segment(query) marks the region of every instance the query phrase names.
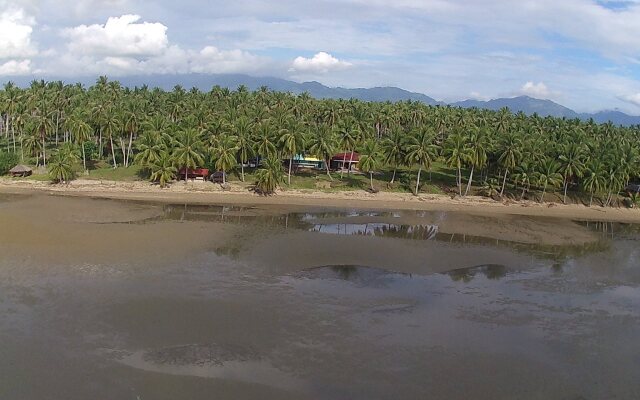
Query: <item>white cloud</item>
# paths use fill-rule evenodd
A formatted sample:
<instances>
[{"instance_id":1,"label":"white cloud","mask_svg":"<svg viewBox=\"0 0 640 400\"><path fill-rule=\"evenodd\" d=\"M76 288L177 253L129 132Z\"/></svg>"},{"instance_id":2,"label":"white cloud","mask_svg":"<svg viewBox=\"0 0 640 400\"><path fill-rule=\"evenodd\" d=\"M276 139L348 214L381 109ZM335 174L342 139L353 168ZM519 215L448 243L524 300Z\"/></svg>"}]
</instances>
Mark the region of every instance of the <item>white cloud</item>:
<instances>
[{"instance_id":1,"label":"white cloud","mask_svg":"<svg viewBox=\"0 0 640 400\"><path fill-rule=\"evenodd\" d=\"M69 39L68 47L73 52L85 55L142 57L160 54L168 48L167 27L161 23L137 22L142 18L137 15L126 14L119 17L110 17L105 24L82 25L63 30L63 36Z\"/></svg>"},{"instance_id":2,"label":"white cloud","mask_svg":"<svg viewBox=\"0 0 640 400\"><path fill-rule=\"evenodd\" d=\"M635 93L637 94L632 94L619 96L619 99L626 102L637 106L640 107L640 93Z\"/></svg>"},{"instance_id":3,"label":"white cloud","mask_svg":"<svg viewBox=\"0 0 640 400\"><path fill-rule=\"evenodd\" d=\"M489 97L485 96L480 93L476 91L472 91L469 95L469 99L482 101L486 101L490 99Z\"/></svg>"},{"instance_id":4,"label":"white cloud","mask_svg":"<svg viewBox=\"0 0 640 400\"><path fill-rule=\"evenodd\" d=\"M247 72L256 70L265 64L266 60L260 58L248 52L239 50L221 50L213 46L207 46L196 54L192 54L190 62L191 66L190 71L198 73L230 73Z\"/></svg>"},{"instance_id":5,"label":"white cloud","mask_svg":"<svg viewBox=\"0 0 640 400\"><path fill-rule=\"evenodd\" d=\"M553 93L549 89L543 82L536 83L529 81L524 84L518 93L536 98L545 99L551 97Z\"/></svg>"},{"instance_id":6,"label":"white cloud","mask_svg":"<svg viewBox=\"0 0 640 400\"><path fill-rule=\"evenodd\" d=\"M8 76L27 75L31 73L31 64L30 60L23 60L21 61L11 60L0 65L0 76Z\"/></svg>"},{"instance_id":7,"label":"white cloud","mask_svg":"<svg viewBox=\"0 0 640 400\"><path fill-rule=\"evenodd\" d=\"M313 58L298 57L294 60L290 69L291 72L306 73L318 73L323 74L331 71L342 70L350 67L354 64L340 60L325 52L320 52L311 57Z\"/></svg>"},{"instance_id":8,"label":"white cloud","mask_svg":"<svg viewBox=\"0 0 640 400\"><path fill-rule=\"evenodd\" d=\"M36 54L36 50L31 41L31 38L35 21L33 18L26 15L23 9L10 9L0 13L0 58L25 58L30 57Z\"/></svg>"}]
</instances>

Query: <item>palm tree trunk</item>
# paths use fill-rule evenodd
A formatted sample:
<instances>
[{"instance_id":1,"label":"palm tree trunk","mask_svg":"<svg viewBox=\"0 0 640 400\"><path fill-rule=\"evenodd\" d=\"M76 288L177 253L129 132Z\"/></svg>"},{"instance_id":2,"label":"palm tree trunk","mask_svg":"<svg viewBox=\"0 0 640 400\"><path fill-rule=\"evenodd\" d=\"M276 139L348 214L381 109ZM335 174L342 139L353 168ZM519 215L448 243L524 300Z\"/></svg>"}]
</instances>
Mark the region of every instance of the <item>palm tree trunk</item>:
<instances>
[{"instance_id":1,"label":"palm tree trunk","mask_svg":"<svg viewBox=\"0 0 640 400\"><path fill-rule=\"evenodd\" d=\"M350 175L351 171L352 164L353 160L353 155L354 153L352 149L350 153L349 167L348 171L348 175Z\"/></svg>"},{"instance_id":2,"label":"palm tree trunk","mask_svg":"<svg viewBox=\"0 0 640 400\"><path fill-rule=\"evenodd\" d=\"M500 196L503 196L504 190L506 185L506 181L508 173L508 169L506 169L504 175L503 182L500 194Z\"/></svg>"},{"instance_id":3,"label":"palm tree trunk","mask_svg":"<svg viewBox=\"0 0 640 400\"><path fill-rule=\"evenodd\" d=\"M82 151L83 161L83 165L85 173L85 175L88 175L88 171L86 165L86 157L85 153L84 142L81 143Z\"/></svg>"},{"instance_id":4,"label":"palm tree trunk","mask_svg":"<svg viewBox=\"0 0 640 400\"><path fill-rule=\"evenodd\" d=\"M344 154L343 152L342 169L341 167L340 177L342 180L346 161L344 158ZM346 149L345 152L346 154Z\"/></svg>"},{"instance_id":5,"label":"palm tree trunk","mask_svg":"<svg viewBox=\"0 0 640 400\"><path fill-rule=\"evenodd\" d=\"M43 165L45 169L46 167L46 148L44 135L42 139L43 157Z\"/></svg>"},{"instance_id":6,"label":"palm tree trunk","mask_svg":"<svg viewBox=\"0 0 640 400\"><path fill-rule=\"evenodd\" d=\"M325 159L325 162L326 172L331 181L333 181L333 179L331 175L330 174L329 165L327 161Z\"/></svg>"},{"instance_id":7,"label":"palm tree trunk","mask_svg":"<svg viewBox=\"0 0 640 400\"><path fill-rule=\"evenodd\" d=\"M543 192L541 198L540 203L543 203L544 201L544 197L546 192L547 184L545 184L543 190Z\"/></svg>"},{"instance_id":8,"label":"palm tree trunk","mask_svg":"<svg viewBox=\"0 0 640 400\"><path fill-rule=\"evenodd\" d=\"M565 176L564 189L564 194L563 203L566 204L567 191L568 187L568 180Z\"/></svg>"},{"instance_id":9,"label":"palm tree trunk","mask_svg":"<svg viewBox=\"0 0 640 400\"><path fill-rule=\"evenodd\" d=\"M133 135L133 131L131 131L130 134L126 160L126 166L128 167L131 154L132 154L132 145Z\"/></svg>"},{"instance_id":10,"label":"palm tree trunk","mask_svg":"<svg viewBox=\"0 0 640 400\"><path fill-rule=\"evenodd\" d=\"M100 127L99 130L99 151L100 155L99 156L101 160L103 156L103 149L102 132L102 127Z\"/></svg>"},{"instance_id":11,"label":"palm tree trunk","mask_svg":"<svg viewBox=\"0 0 640 400\"><path fill-rule=\"evenodd\" d=\"M419 167L419 170L417 176L417 180L415 192L415 195L418 195L419 186L420 180L420 178L422 167Z\"/></svg>"},{"instance_id":12,"label":"palm tree trunk","mask_svg":"<svg viewBox=\"0 0 640 400\"><path fill-rule=\"evenodd\" d=\"M390 182L392 184L394 183L396 175L396 170L398 169L394 167L392 178Z\"/></svg>"},{"instance_id":13,"label":"palm tree trunk","mask_svg":"<svg viewBox=\"0 0 640 400\"><path fill-rule=\"evenodd\" d=\"M373 174L371 170L369 173L370 173L370 184L372 193L374 191L373 182L373 177L372 179Z\"/></svg>"},{"instance_id":14,"label":"palm tree trunk","mask_svg":"<svg viewBox=\"0 0 640 400\"><path fill-rule=\"evenodd\" d=\"M459 164L457 167L457 182L459 191L459 195L462 196L462 183L461 172L461 168Z\"/></svg>"},{"instance_id":15,"label":"palm tree trunk","mask_svg":"<svg viewBox=\"0 0 640 400\"><path fill-rule=\"evenodd\" d=\"M223 183L221 184L226 185L226 174L225 169L222 169L223 175Z\"/></svg>"},{"instance_id":16,"label":"palm tree trunk","mask_svg":"<svg viewBox=\"0 0 640 400\"><path fill-rule=\"evenodd\" d=\"M476 165L472 165L472 168L470 173L470 177L468 182L467 187L465 191L465 196L467 196L471 186L473 179L474 172L475 166Z\"/></svg>"},{"instance_id":17,"label":"palm tree trunk","mask_svg":"<svg viewBox=\"0 0 640 400\"><path fill-rule=\"evenodd\" d=\"M115 155L115 150L113 141L113 137L114 136L110 135L110 139L111 149L113 161L113 168L116 169L117 167L117 165Z\"/></svg>"},{"instance_id":18,"label":"palm tree trunk","mask_svg":"<svg viewBox=\"0 0 640 400\"><path fill-rule=\"evenodd\" d=\"M292 158L294 157L290 157L289 161L288 176L288 184L290 187L291 183L291 178L292 162Z\"/></svg>"},{"instance_id":19,"label":"palm tree trunk","mask_svg":"<svg viewBox=\"0 0 640 400\"><path fill-rule=\"evenodd\" d=\"M13 124L11 124L12 139L13 143L13 152L16 153L16 143L15 130Z\"/></svg>"},{"instance_id":20,"label":"palm tree trunk","mask_svg":"<svg viewBox=\"0 0 640 400\"><path fill-rule=\"evenodd\" d=\"M245 182L244 167L244 162L241 162L241 176L242 182Z\"/></svg>"},{"instance_id":21,"label":"palm tree trunk","mask_svg":"<svg viewBox=\"0 0 640 400\"><path fill-rule=\"evenodd\" d=\"M523 187L522 192L520 197L520 201L522 201L524 197L526 189L526 187L523 183Z\"/></svg>"},{"instance_id":22,"label":"palm tree trunk","mask_svg":"<svg viewBox=\"0 0 640 400\"><path fill-rule=\"evenodd\" d=\"M123 165L126 169L127 166L126 155L126 147L124 144L123 138L121 137L119 138L121 147L121 151L123 155Z\"/></svg>"},{"instance_id":23,"label":"palm tree trunk","mask_svg":"<svg viewBox=\"0 0 640 400\"><path fill-rule=\"evenodd\" d=\"M593 206L592 205L594 194L594 193L595 192L591 191L590 201L589 203L589 207Z\"/></svg>"}]
</instances>

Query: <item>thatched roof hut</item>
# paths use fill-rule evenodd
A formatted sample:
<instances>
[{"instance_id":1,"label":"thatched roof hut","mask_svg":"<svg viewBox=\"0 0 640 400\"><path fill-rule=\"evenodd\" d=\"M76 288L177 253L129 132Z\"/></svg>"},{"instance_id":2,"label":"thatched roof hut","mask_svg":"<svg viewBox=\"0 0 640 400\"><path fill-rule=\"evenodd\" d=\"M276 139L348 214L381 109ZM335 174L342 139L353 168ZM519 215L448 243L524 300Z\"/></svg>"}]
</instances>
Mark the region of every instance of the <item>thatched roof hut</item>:
<instances>
[{"instance_id":1,"label":"thatched roof hut","mask_svg":"<svg viewBox=\"0 0 640 400\"><path fill-rule=\"evenodd\" d=\"M20 164L18 165L17 165L9 171L12 177L22 177L29 176L32 174L32 170L30 167Z\"/></svg>"}]
</instances>

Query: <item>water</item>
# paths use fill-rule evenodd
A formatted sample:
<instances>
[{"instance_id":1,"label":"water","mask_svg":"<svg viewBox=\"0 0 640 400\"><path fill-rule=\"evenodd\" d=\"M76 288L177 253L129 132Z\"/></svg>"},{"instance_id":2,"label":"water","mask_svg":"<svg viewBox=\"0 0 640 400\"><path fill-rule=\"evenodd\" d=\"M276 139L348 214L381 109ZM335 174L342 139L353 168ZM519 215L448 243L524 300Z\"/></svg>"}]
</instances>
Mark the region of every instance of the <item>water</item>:
<instances>
[{"instance_id":1,"label":"water","mask_svg":"<svg viewBox=\"0 0 640 400\"><path fill-rule=\"evenodd\" d=\"M0 219L0 399L84 399L91 398L146 399L290 399L579 399L640 398L640 277L637 225L580 223L519 217L489 218L462 214L250 207L164 205L33 196L26 198L1 198ZM534 242L544 233L543 244Z\"/></svg>"}]
</instances>

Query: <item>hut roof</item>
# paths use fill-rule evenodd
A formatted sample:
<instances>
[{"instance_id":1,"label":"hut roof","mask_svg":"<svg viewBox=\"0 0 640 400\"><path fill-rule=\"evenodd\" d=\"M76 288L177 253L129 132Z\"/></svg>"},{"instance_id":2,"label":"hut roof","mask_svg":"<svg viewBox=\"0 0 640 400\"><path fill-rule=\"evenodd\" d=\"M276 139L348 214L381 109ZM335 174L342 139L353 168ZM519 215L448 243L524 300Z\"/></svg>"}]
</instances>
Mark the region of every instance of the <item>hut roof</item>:
<instances>
[{"instance_id":1,"label":"hut roof","mask_svg":"<svg viewBox=\"0 0 640 400\"><path fill-rule=\"evenodd\" d=\"M18 165L17 165L8 172L13 173L19 173L32 172L32 170L30 167L20 164Z\"/></svg>"},{"instance_id":2,"label":"hut roof","mask_svg":"<svg viewBox=\"0 0 640 400\"><path fill-rule=\"evenodd\" d=\"M343 161L348 162L350 161L354 163L358 163L360 157L359 153L355 152L351 153L352 152L344 152L346 153L341 153L337 154L332 157L332 161Z\"/></svg>"}]
</instances>

